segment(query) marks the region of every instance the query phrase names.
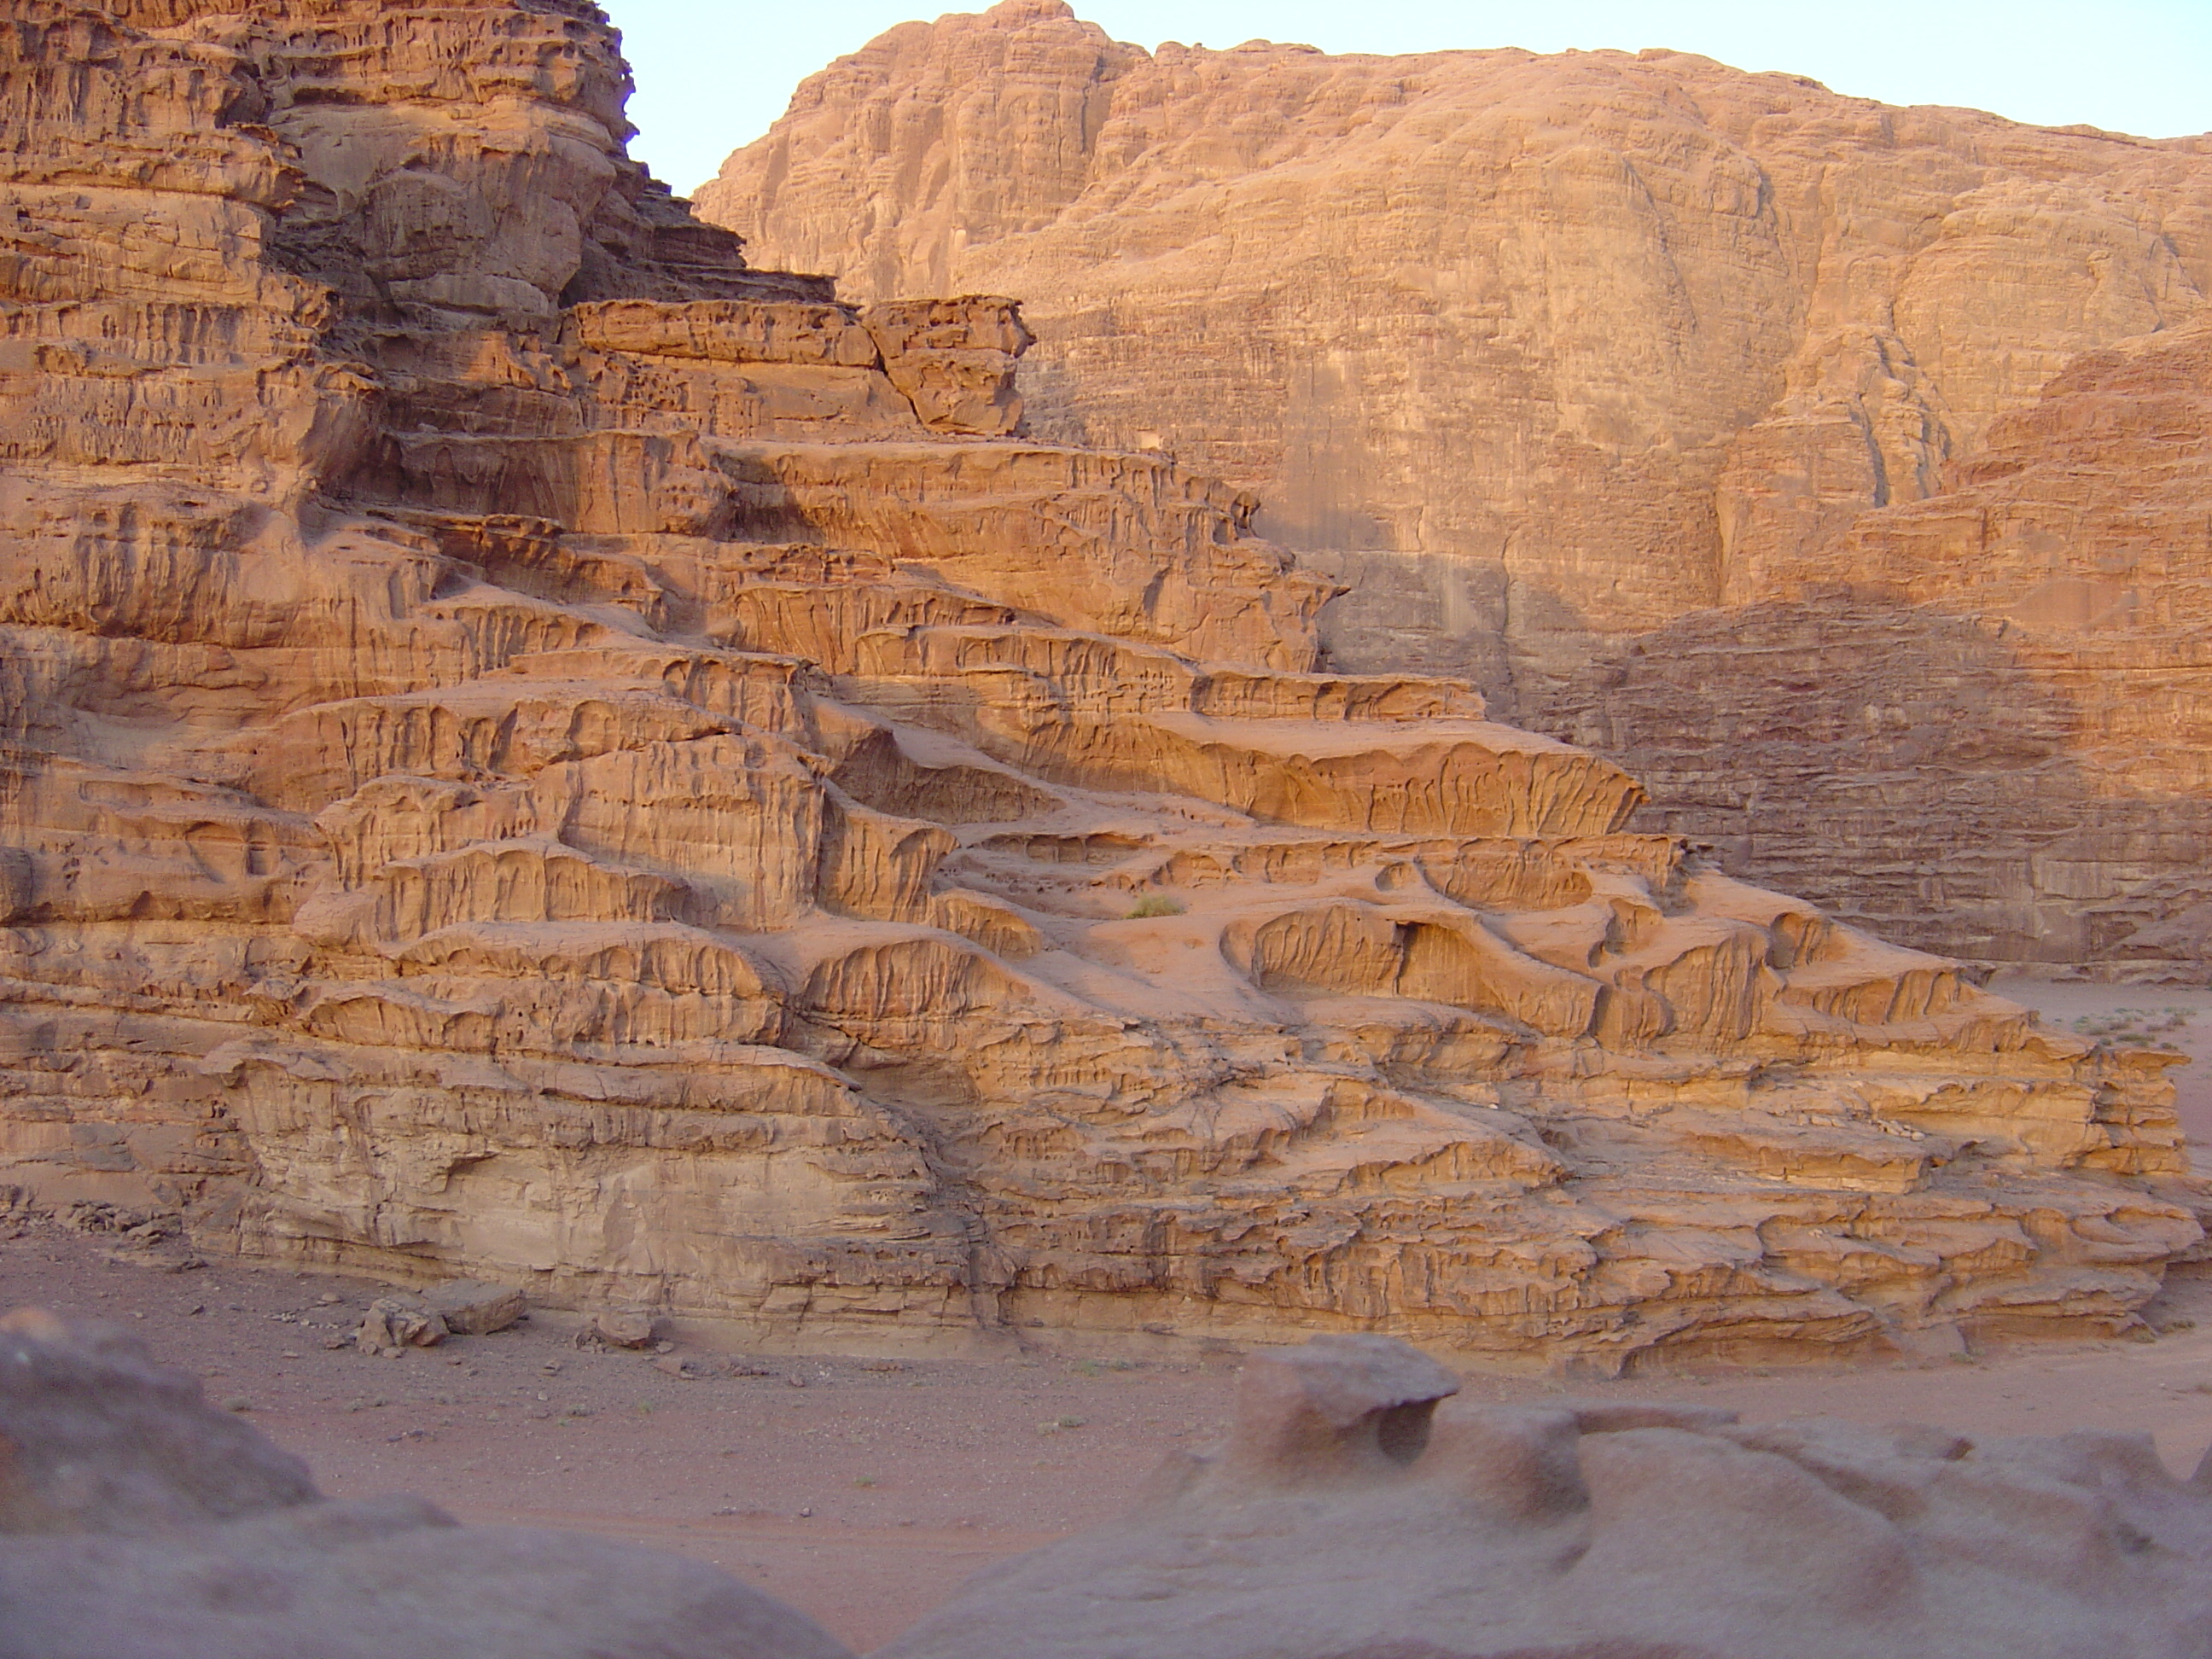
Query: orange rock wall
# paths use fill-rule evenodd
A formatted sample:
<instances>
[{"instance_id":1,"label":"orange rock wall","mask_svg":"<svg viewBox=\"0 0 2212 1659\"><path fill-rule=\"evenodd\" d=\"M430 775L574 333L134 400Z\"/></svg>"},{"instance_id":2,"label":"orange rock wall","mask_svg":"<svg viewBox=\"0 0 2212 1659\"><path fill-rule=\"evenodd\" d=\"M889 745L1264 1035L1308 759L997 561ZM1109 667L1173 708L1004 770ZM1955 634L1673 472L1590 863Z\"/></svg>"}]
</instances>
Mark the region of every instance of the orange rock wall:
<instances>
[{"instance_id":1,"label":"orange rock wall","mask_svg":"<svg viewBox=\"0 0 2212 1659\"><path fill-rule=\"evenodd\" d=\"M1643 789L1604 757L1498 721L1462 681L1325 670L1317 620L1330 588L1253 531L1254 499L1164 458L1022 436L1012 371L1029 335L1006 299L847 305L824 280L757 270L625 158L623 69L605 18L572 0L398 9L354 0L99 9L31 0L0 40L0 119L15 157L0 233L0 1186L36 1204L89 1200L179 1213L200 1245L415 1278L501 1277L551 1303L641 1304L745 1321L766 1344L948 1340L1018 1325L1188 1335L1358 1328L1605 1370L1671 1352L1828 1353L1941 1348L1978 1329L2117 1332L2203 1237L2164 1070L2172 1059L2046 1032L1960 971L1716 872L1679 837L1628 830Z\"/></svg>"},{"instance_id":2,"label":"orange rock wall","mask_svg":"<svg viewBox=\"0 0 2212 1659\"><path fill-rule=\"evenodd\" d=\"M1929 553L1972 567L1971 538L1932 544L1911 507L1968 486L1992 448L2054 442L2008 428L2079 355L2189 322L2212 280L2212 143L2029 128L1966 110L1894 108L1680 54L1447 52L1385 59L1255 42L1225 52L1119 45L1054 0L1011 0L986 14L901 26L802 84L786 118L701 192L702 210L771 257L873 296L980 289L1023 296L1040 341L1022 371L1035 430L1165 452L1258 493L1261 528L1349 587L1321 621L1334 663L1468 675L1505 715L1602 750L1648 776L1656 805L1644 822L1712 842L1737 872L1801 890L1905 941L1982 958L2202 977L2212 823L2167 757L2192 744L2203 718L2197 659L2161 622L2162 584L2212 574L2203 537L2179 531L2145 563L2142 517L2115 504L2149 490L2177 526L2208 510L2197 478L2066 440L2047 452L2036 574L2008 599L1937 580L1898 588L1886 573ZM2095 605L2022 599L2035 581L2089 584ZM2099 689L2125 682L2130 716L2115 722Z\"/></svg>"}]
</instances>

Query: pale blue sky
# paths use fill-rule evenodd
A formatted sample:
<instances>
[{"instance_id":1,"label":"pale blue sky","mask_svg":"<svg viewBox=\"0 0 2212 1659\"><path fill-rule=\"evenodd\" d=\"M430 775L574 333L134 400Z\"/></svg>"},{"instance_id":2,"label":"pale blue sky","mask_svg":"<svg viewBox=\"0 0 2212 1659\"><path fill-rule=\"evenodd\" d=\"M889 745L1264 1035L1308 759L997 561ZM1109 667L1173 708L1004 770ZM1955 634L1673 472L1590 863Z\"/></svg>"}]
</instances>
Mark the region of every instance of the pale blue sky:
<instances>
[{"instance_id":1,"label":"pale blue sky","mask_svg":"<svg viewBox=\"0 0 2212 1659\"><path fill-rule=\"evenodd\" d=\"M1512 45L1538 51L1665 46L1702 53L1745 69L1808 74L1841 92L1898 103L1960 104L2048 125L2081 123L2154 137L2212 131L2212 0L1537 0L1515 4L1470 0L1075 0L1078 11L1118 38L1151 46L1167 38L1223 48L1255 37L1310 43L1331 52L1395 52ZM796 82L898 21L938 13L926 0L829 0L805 5L703 0L602 0L623 31L640 87L631 117L641 131L634 152L682 191L711 176L728 151L759 136L781 112Z\"/></svg>"}]
</instances>

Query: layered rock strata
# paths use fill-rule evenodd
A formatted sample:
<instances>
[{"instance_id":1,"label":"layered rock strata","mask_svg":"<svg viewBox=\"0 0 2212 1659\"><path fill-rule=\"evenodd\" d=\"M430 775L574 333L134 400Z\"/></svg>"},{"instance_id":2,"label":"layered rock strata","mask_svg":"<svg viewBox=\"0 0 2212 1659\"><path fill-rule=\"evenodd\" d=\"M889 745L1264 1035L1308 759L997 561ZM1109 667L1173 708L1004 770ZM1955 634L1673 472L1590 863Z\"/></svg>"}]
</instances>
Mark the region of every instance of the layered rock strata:
<instances>
[{"instance_id":1,"label":"layered rock strata","mask_svg":"<svg viewBox=\"0 0 2212 1659\"><path fill-rule=\"evenodd\" d=\"M1714 1408L1620 1401L1519 1407L1455 1407L1456 1379L1387 1339L1325 1338L1248 1363L1231 1438L1208 1453L1172 1455L1147 1503L1126 1517L990 1568L878 1653L887 1659L1079 1659L1170 1651L1203 1659L1353 1659L1400 1653L1462 1659L1854 1659L1936 1652L1962 1659L2067 1659L2108 1650L2139 1659L2192 1659L2212 1612L2212 1459L2184 1481L2165 1468L2149 1435L2081 1431L2057 1437L1976 1437L1911 1423L1877 1429L1824 1418L1749 1425Z\"/></svg>"},{"instance_id":2,"label":"layered rock strata","mask_svg":"<svg viewBox=\"0 0 2212 1659\"><path fill-rule=\"evenodd\" d=\"M2132 447L2035 410L2068 363L2199 316L2212 275L2212 138L2150 143L2088 130L2036 130L1965 110L1894 108L1676 53L1456 52L1386 59L1255 41L1226 52L1117 44L1055 0L1010 0L988 13L901 26L802 85L787 117L700 193L702 213L872 298L974 288L1024 295L1042 343L1023 370L1036 428L1091 442L1164 449L1263 496L1261 528L1349 587L1321 619L1337 666L1464 674L1509 718L1601 750L1647 778L1662 811L1641 821L1716 845L1734 873L1788 886L1913 944L1984 959L2200 979L2212 971L2202 919L2212 834L2181 756L2202 752L2205 662L2172 598L2212 577L2202 469L2169 465L2149 434L2203 448L2202 408L2125 415ZM1984 467L2043 444L2037 495L1975 536Z\"/></svg>"},{"instance_id":3,"label":"layered rock strata","mask_svg":"<svg viewBox=\"0 0 2212 1659\"><path fill-rule=\"evenodd\" d=\"M1942 494L1862 515L1833 553L1774 565L1761 579L1766 599L1694 615L1598 654L1592 671L1607 691L1571 728L1610 752L1635 754L1660 805L1644 823L1712 839L1731 867L1755 867L1809 893L1835 890L1823 846L1870 847L1842 913L1881 924L1919 905L1948 905L1952 938L1981 958L2093 963L2121 975L2197 977L2212 957L2212 328L2208 319L2078 356L2028 406L1995 422L1973 459L1953 465ZM1740 681L1750 700L1716 720L1711 686ZM1902 819L1942 827L1938 858L1923 836L1896 833ZM1777 835L1768 798L1790 796L1793 831Z\"/></svg>"},{"instance_id":4,"label":"layered rock strata","mask_svg":"<svg viewBox=\"0 0 2212 1659\"><path fill-rule=\"evenodd\" d=\"M18 164L0 225L8 406L0 588L7 930L0 935L0 1179L34 1198L182 1212L199 1244L428 1279L477 1272L557 1305L611 1302L750 1320L762 1340L809 1344L1030 1325L1186 1334L1360 1328L1611 1370L1640 1356L1939 1346L1973 1330L2118 1330L2200 1233L2161 1056L2052 1035L1935 959L1718 873L1675 837L1625 830L1641 790L1605 759L1494 721L1465 684L1325 670L1316 620L1331 589L1253 533L1254 501L1161 458L1024 438L1011 371L1028 337L1011 302L986 297L855 308L817 279L755 270L623 156L625 75L605 19L574 0L394 9L353 1L81 7L33 0L0 42L0 85Z\"/></svg>"}]
</instances>

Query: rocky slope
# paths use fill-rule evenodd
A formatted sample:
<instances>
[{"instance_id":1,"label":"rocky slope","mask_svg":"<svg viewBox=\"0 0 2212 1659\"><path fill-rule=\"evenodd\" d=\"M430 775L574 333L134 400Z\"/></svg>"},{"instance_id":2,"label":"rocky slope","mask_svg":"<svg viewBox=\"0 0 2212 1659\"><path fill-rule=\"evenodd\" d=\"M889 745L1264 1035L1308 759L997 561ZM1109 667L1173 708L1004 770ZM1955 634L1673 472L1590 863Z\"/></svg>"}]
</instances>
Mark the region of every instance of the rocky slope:
<instances>
[{"instance_id":1,"label":"rocky slope","mask_svg":"<svg viewBox=\"0 0 2212 1659\"><path fill-rule=\"evenodd\" d=\"M1957 971L1713 871L1675 837L1626 831L1639 787L1604 759L1493 720L1456 681L1324 672L1316 618L1329 588L1252 532L1253 500L1148 455L1019 437L1018 310L994 298L844 305L822 280L757 270L623 155L625 75L605 18L577 0L396 9L349 0L28 3L0 43L0 99L15 161L0 233L7 418L0 568L7 927L0 946L0 1178L37 1199L181 1212L201 1244L428 1279L464 1272L524 1280L544 1301L639 1303L751 1320L762 1340L821 1343L1025 1324L1203 1334L1362 1327L1609 1369L1654 1352L1801 1352L1955 1343L1959 1329L2117 1329L2201 1236L2160 1056L2048 1034Z\"/></svg>"},{"instance_id":2,"label":"rocky slope","mask_svg":"<svg viewBox=\"0 0 2212 1659\"><path fill-rule=\"evenodd\" d=\"M1975 955L2096 962L2119 974L2197 974L2212 957L2212 327L2197 322L2084 354L2052 378L2035 403L1996 422L1973 459L1953 465L1948 491L1858 518L1835 553L1771 570L1767 588L1809 595L1694 614L1601 655L1594 671L1608 690L1575 724L1584 740L1640 757L1644 779L1664 805L1647 823L1720 839L1724 857L1811 891L1833 884L1822 846L1870 847L1844 913L1871 921L1940 904ZM1792 836L1760 825L1772 808L1745 799L1735 823L1700 805L1735 800L1749 773L1758 795L1794 797ZM1711 686L1743 678L1760 699L1713 726ZM1924 865L1923 841L1895 834L1900 810L1943 830L1943 860ZM1848 569L1854 587L1840 591L1822 566Z\"/></svg>"},{"instance_id":3,"label":"rocky slope","mask_svg":"<svg viewBox=\"0 0 2212 1659\"><path fill-rule=\"evenodd\" d=\"M1455 52L1383 59L1255 42L1226 52L1118 45L1054 0L1011 0L986 14L901 26L805 82L772 133L731 158L700 205L778 261L832 273L864 297L975 289L1022 295L1042 343L1023 369L1036 429L1087 441L1164 449L1262 495L1261 528L1351 588L1321 619L1333 662L1349 670L1419 668L1473 678L1507 717L1591 746L1647 775L1662 811L1644 821L1716 844L1735 873L1789 885L1911 943L2000 962L2069 963L2202 980L2212 969L2202 916L2212 828L2166 757L2197 743L2204 719L2201 654L2165 620L2164 584L2212 575L2203 475L2027 412L2069 362L2197 317L2212 276L2212 138L2150 143L2094 131L2034 130L1966 110L1893 108L1680 54ZM1933 550L1912 504L1942 497L1959 522L1984 459L2042 444L2036 525L1998 552L2011 586L1978 574L1972 538L1943 542L1948 577L1898 587L1890 574ZM2162 429L2204 441L2203 414L2166 399ZM2124 680L2131 712L2109 719L2110 686Z\"/></svg>"}]
</instances>

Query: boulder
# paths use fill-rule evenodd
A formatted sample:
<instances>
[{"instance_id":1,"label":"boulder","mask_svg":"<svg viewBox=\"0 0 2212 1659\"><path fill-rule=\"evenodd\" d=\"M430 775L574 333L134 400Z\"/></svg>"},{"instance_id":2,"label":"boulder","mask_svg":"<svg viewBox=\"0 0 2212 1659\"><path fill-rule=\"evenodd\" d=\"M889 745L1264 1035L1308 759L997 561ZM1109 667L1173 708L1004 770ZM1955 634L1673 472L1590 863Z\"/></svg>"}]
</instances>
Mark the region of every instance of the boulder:
<instances>
[{"instance_id":1,"label":"boulder","mask_svg":"<svg viewBox=\"0 0 2212 1659\"><path fill-rule=\"evenodd\" d=\"M1437 1409L1431 1363L1404 1346L1378 1343L1358 1353L1318 1343L1249 1361L1231 1437L1216 1451L1171 1459L1146 1504L1121 1520L986 1569L945 1605L875 1653L882 1659L1890 1659L1936 1654L1947 1659L2201 1659L2212 1616L2212 1472L2174 1479L2144 1435L2081 1431L2051 1438L1972 1438L1912 1425L1878 1429L1828 1419L1744 1425L1726 1411L1623 1402ZM1390 1413L1435 1410L1432 1438L1390 1453Z\"/></svg>"},{"instance_id":2,"label":"boulder","mask_svg":"<svg viewBox=\"0 0 2212 1659\"><path fill-rule=\"evenodd\" d=\"M74 1328L38 1310L21 1310L0 1318L0 1534L124 1534L215 1523L317 1500L308 1468L235 1415L207 1405L191 1376L155 1365L142 1346L110 1327Z\"/></svg>"},{"instance_id":3,"label":"boulder","mask_svg":"<svg viewBox=\"0 0 2212 1659\"><path fill-rule=\"evenodd\" d=\"M427 1292L423 1298L429 1310L441 1319L448 1333L456 1335L481 1335L508 1328L523 1317L527 1309L527 1297L520 1288L465 1279L441 1285Z\"/></svg>"},{"instance_id":4,"label":"boulder","mask_svg":"<svg viewBox=\"0 0 2212 1659\"><path fill-rule=\"evenodd\" d=\"M0 1326L0 1659L851 1659L848 1650L812 1621L714 1569L669 1553L576 1534L508 1527L465 1528L423 1499L403 1496L343 1503L322 1498L304 1466L243 1422L206 1406L191 1377L157 1367L132 1339L36 1313L15 1313Z\"/></svg>"},{"instance_id":5,"label":"boulder","mask_svg":"<svg viewBox=\"0 0 2212 1659\"><path fill-rule=\"evenodd\" d=\"M372 1303L356 1336L356 1346L366 1352L397 1352L409 1346L430 1347L444 1341L450 1332L441 1315L412 1300L385 1297Z\"/></svg>"},{"instance_id":6,"label":"boulder","mask_svg":"<svg viewBox=\"0 0 2212 1659\"><path fill-rule=\"evenodd\" d=\"M650 1311L635 1309L601 1310L592 1316L586 1328L587 1335L611 1346L635 1349L649 1347L654 1343L655 1319Z\"/></svg>"},{"instance_id":7,"label":"boulder","mask_svg":"<svg viewBox=\"0 0 2212 1659\"><path fill-rule=\"evenodd\" d=\"M0 1600L9 1610L0 1636L0 1659L108 1659L160 1654L163 1659L849 1659L848 1650L810 1620L711 1567L669 1553L576 1534L508 1527L464 1527L420 1498L319 1503L304 1512L149 1537L0 1540Z\"/></svg>"}]
</instances>

